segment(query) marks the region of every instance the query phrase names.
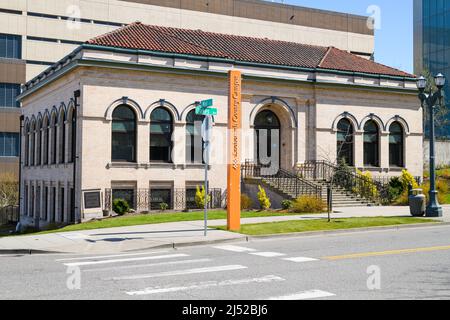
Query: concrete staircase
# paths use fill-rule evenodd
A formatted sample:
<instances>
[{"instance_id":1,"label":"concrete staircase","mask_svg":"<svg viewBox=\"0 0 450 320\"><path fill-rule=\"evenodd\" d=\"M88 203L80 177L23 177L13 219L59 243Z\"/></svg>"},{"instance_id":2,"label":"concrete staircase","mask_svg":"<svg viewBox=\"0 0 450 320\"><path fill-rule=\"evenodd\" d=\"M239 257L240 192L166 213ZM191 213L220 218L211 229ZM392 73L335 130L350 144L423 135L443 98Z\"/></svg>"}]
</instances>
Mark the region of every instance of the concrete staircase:
<instances>
[{"instance_id":1,"label":"concrete staircase","mask_svg":"<svg viewBox=\"0 0 450 320\"><path fill-rule=\"evenodd\" d=\"M346 207L353 207L372 206L376 206L376 204L369 201L360 197L359 196L344 189L339 187L333 186L332 191L333 189L333 208ZM322 186L322 198L326 203L327 199L327 191L328 183L324 181L314 181L315 184Z\"/></svg>"},{"instance_id":2,"label":"concrete staircase","mask_svg":"<svg viewBox=\"0 0 450 320\"><path fill-rule=\"evenodd\" d=\"M294 178L287 177L282 179L275 177L264 177L261 181L278 193L288 199L294 200L299 194L308 194L308 192L303 192L290 180ZM375 206L376 204L371 202L341 188L335 186L332 188L333 192L333 208L346 207L352 207ZM322 199L327 203L327 189L328 183L325 181L314 181L308 180L307 182L321 189Z\"/></svg>"},{"instance_id":3,"label":"concrete staircase","mask_svg":"<svg viewBox=\"0 0 450 320\"><path fill-rule=\"evenodd\" d=\"M350 172L341 171L336 175L337 167L324 161L311 161L302 165L296 173L282 169L280 169L276 175L264 175L262 166L253 164L251 161L247 161L242 167L242 172L244 179L257 179L278 194L284 198L292 200L304 195L319 196L327 203L327 194L328 182L332 179L336 179L332 188L333 194L333 208L346 207L352 207L375 206L380 203L381 193L377 193L373 202L365 197L364 194L370 194L372 188L380 188L371 181L367 181L366 178ZM355 189L358 190L359 194L351 191Z\"/></svg>"}]
</instances>

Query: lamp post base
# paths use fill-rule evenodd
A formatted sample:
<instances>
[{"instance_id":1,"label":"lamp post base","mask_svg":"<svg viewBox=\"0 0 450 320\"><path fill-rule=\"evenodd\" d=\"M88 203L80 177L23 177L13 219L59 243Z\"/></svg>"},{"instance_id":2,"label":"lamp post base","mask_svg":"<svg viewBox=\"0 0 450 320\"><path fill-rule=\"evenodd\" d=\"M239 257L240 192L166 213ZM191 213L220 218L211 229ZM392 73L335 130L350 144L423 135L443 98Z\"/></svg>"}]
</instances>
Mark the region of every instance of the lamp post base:
<instances>
[{"instance_id":1,"label":"lamp post base","mask_svg":"<svg viewBox=\"0 0 450 320\"><path fill-rule=\"evenodd\" d=\"M443 215L443 211L442 207L438 206L428 206L426 210L426 217L442 217Z\"/></svg>"}]
</instances>

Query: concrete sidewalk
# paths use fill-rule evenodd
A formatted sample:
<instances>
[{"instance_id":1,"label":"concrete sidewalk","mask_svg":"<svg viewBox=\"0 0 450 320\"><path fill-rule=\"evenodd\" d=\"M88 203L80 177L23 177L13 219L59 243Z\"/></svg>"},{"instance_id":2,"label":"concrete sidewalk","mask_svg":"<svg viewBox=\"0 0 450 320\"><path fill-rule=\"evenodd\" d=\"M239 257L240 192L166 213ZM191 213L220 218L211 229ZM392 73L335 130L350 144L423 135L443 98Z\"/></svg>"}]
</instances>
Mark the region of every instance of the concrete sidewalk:
<instances>
[{"instance_id":1,"label":"concrete sidewalk","mask_svg":"<svg viewBox=\"0 0 450 320\"><path fill-rule=\"evenodd\" d=\"M179 222L101 229L71 232L65 232L40 235L26 235L0 238L0 252L32 250L36 251L70 253L83 254L114 253L155 248L187 246L192 245L245 240L246 236L239 234L209 228L207 238L203 232L203 221L194 221L192 222ZM367 217L386 216L409 216L409 207L360 207L358 208L339 208L337 212L332 214L333 218ZM326 213L317 215L304 215L250 218L242 219L242 224L303 220L322 219L327 217ZM444 218L439 220L450 223L450 206L444 206ZM208 222L210 227L226 225L226 220L213 220Z\"/></svg>"}]
</instances>

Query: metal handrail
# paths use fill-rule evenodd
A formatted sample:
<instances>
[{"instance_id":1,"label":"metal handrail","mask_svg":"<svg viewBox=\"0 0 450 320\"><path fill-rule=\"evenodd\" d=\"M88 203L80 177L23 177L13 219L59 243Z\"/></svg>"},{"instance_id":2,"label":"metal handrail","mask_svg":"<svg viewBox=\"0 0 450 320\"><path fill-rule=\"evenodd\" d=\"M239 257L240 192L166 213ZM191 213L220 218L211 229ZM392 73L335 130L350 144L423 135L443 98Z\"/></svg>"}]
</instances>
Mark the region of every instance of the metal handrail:
<instances>
[{"instance_id":1,"label":"metal handrail","mask_svg":"<svg viewBox=\"0 0 450 320\"><path fill-rule=\"evenodd\" d=\"M279 168L275 174L264 174L264 168L269 168L262 165L256 164L248 160L241 166L243 179L254 178L262 178L267 183L269 183L276 188L281 191L289 190L296 198L303 195L309 195L319 197L317 198L322 198L322 187L318 186L311 182L307 181L299 176L284 169Z\"/></svg>"},{"instance_id":2,"label":"metal handrail","mask_svg":"<svg viewBox=\"0 0 450 320\"><path fill-rule=\"evenodd\" d=\"M391 201L388 190L388 185L382 183L371 179L359 173L352 171L343 170L343 168L324 160L320 160L316 161L308 161L297 167L297 175L305 179L319 180L330 183L334 186L342 188L365 199L378 204L387 204Z\"/></svg>"}]
</instances>

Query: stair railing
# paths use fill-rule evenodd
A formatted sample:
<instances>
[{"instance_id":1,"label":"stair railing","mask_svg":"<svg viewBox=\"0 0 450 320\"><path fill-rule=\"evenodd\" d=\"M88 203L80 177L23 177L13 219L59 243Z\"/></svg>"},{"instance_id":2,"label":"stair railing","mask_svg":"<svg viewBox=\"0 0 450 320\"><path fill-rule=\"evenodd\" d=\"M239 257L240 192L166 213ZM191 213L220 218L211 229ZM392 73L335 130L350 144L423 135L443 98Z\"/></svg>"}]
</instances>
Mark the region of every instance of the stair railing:
<instances>
[{"instance_id":1,"label":"stair railing","mask_svg":"<svg viewBox=\"0 0 450 320\"><path fill-rule=\"evenodd\" d=\"M292 193L297 198L304 195L314 196L318 198L322 198L322 188L313 183L309 182L295 174L281 168L274 174L267 174L268 170L263 170L268 167L246 160L244 164L241 167L243 179L254 178L260 178L266 183L270 182L271 185L277 189L285 193Z\"/></svg>"},{"instance_id":2,"label":"stair railing","mask_svg":"<svg viewBox=\"0 0 450 320\"><path fill-rule=\"evenodd\" d=\"M375 181L357 172L351 171L333 164L327 161L319 160L321 161L308 161L297 167L297 174L300 178L318 181L323 181L328 183L332 183L334 187L339 187L364 199L377 204L389 204L392 200L390 198L387 185L377 181Z\"/></svg>"}]
</instances>

